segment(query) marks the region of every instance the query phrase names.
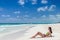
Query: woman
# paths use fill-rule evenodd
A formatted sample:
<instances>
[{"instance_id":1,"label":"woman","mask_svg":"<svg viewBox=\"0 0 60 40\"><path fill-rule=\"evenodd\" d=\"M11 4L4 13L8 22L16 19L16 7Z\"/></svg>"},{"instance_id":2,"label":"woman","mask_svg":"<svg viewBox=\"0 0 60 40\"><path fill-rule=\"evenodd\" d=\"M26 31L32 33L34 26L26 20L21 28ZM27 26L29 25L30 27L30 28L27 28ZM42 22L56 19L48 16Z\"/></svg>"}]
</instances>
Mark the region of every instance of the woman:
<instances>
[{"instance_id":1,"label":"woman","mask_svg":"<svg viewBox=\"0 0 60 40\"><path fill-rule=\"evenodd\" d=\"M39 35L43 38L44 37L52 37L51 33L52 35L52 29L53 28L49 27L48 28L49 31L45 34L40 33L42 32L38 32L33 36L30 38L34 38L38 35Z\"/></svg>"}]
</instances>

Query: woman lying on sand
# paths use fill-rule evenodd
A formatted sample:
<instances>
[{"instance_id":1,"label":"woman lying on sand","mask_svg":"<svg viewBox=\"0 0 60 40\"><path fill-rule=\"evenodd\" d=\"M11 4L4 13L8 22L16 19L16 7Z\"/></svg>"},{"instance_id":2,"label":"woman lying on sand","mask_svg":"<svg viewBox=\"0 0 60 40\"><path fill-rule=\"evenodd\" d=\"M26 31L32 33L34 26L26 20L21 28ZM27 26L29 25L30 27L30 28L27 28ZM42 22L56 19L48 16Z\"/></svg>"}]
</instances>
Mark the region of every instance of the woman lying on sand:
<instances>
[{"instance_id":1,"label":"woman lying on sand","mask_svg":"<svg viewBox=\"0 0 60 40\"><path fill-rule=\"evenodd\" d=\"M42 38L47 37L52 37L51 33L52 35L52 29L53 28L49 27L48 28L49 31L45 34L40 33L42 32L38 32L33 36L30 38L34 38L38 35L40 35Z\"/></svg>"}]
</instances>

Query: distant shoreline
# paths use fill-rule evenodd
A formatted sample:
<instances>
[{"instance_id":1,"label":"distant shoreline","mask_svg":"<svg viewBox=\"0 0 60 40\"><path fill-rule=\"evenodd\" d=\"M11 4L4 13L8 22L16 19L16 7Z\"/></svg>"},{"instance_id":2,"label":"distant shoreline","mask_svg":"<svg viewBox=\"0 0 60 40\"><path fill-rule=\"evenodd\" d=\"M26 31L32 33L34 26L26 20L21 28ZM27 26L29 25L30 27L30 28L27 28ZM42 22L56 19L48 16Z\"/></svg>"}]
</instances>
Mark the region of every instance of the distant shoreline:
<instances>
[{"instance_id":1,"label":"distant shoreline","mask_svg":"<svg viewBox=\"0 0 60 40\"><path fill-rule=\"evenodd\" d=\"M24 24L58 24L56 23L0 23L0 25L11 25L9 24L13 25Z\"/></svg>"}]
</instances>

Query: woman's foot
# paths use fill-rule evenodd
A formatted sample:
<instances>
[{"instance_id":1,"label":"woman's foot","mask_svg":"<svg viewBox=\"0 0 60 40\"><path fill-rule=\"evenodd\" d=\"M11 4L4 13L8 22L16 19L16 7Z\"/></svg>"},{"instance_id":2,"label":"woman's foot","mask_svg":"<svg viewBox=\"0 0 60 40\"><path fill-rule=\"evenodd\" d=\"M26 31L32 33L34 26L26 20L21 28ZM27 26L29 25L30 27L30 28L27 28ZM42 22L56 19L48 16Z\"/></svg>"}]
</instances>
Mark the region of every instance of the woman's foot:
<instances>
[{"instance_id":1,"label":"woman's foot","mask_svg":"<svg viewBox=\"0 0 60 40\"><path fill-rule=\"evenodd\" d=\"M35 38L35 36L30 37L33 38Z\"/></svg>"}]
</instances>

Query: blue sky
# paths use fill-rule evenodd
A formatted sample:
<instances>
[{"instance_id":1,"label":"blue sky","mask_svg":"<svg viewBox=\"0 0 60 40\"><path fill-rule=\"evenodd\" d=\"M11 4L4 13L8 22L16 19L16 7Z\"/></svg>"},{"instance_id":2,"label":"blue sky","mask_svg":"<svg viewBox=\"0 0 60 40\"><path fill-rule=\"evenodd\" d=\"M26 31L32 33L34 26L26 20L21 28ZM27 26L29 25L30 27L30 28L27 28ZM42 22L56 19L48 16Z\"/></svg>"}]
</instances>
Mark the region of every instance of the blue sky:
<instances>
[{"instance_id":1,"label":"blue sky","mask_svg":"<svg viewBox=\"0 0 60 40\"><path fill-rule=\"evenodd\" d=\"M0 23L51 23L60 22L60 3L59 5L60 1L60 0L0 0Z\"/></svg>"}]
</instances>

